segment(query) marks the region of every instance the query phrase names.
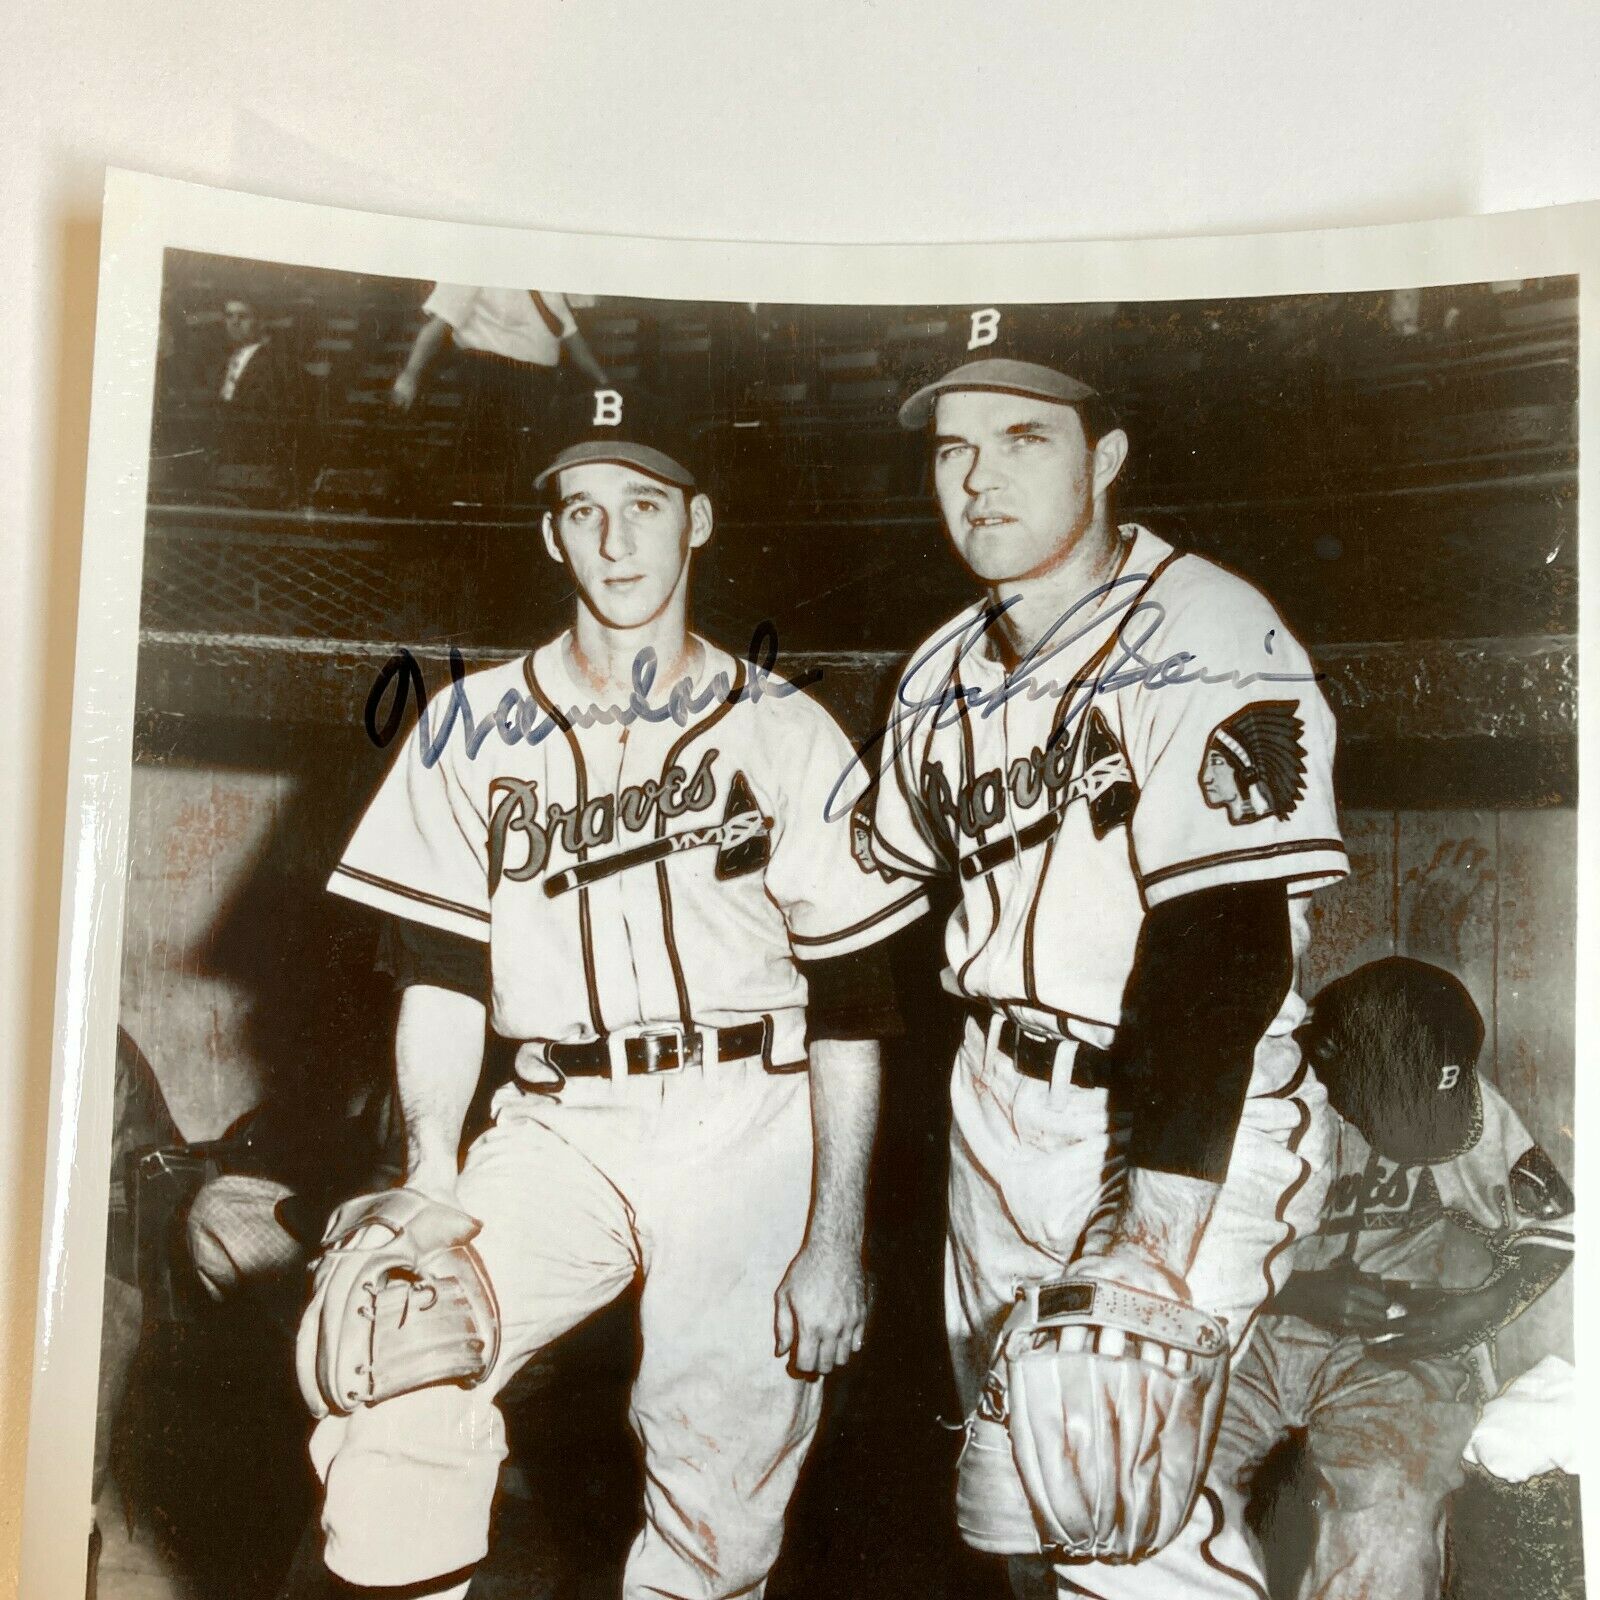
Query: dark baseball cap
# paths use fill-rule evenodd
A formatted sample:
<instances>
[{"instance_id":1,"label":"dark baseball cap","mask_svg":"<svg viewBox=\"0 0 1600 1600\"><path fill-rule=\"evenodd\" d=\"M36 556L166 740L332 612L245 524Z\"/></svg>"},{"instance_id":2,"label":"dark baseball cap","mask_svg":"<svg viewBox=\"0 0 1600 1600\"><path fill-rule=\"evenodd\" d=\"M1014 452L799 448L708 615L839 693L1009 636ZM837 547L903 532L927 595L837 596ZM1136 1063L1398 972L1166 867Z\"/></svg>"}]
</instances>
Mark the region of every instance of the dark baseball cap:
<instances>
[{"instance_id":1,"label":"dark baseball cap","mask_svg":"<svg viewBox=\"0 0 1600 1600\"><path fill-rule=\"evenodd\" d=\"M1098 396L1094 387L1055 368L1033 362L1009 358L993 357L964 363L915 391L899 408L898 419L903 429L922 430L931 422L939 395L957 391L977 391L1009 394L1071 406Z\"/></svg>"},{"instance_id":2,"label":"dark baseball cap","mask_svg":"<svg viewBox=\"0 0 1600 1600\"><path fill-rule=\"evenodd\" d=\"M566 446L535 479L534 488L541 491L564 469L589 464L610 464L630 466L650 477L686 491L693 491L698 487L693 473L673 456L648 444L632 440L616 439L595 439Z\"/></svg>"},{"instance_id":3,"label":"dark baseball cap","mask_svg":"<svg viewBox=\"0 0 1600 1600\"><path fill-rule=\"evenodd\" d=\"M534 490L542 492L562 470L593 463L629 466L647 476L690 494L700 487L691 465L692 443L672 408L652 393L616 388L600 388L575 394L556 430L556 452L534 481Z\"/></svg>"},{"instance_id":4,"label":"dark baseball cap","mask_svg":"<svg viewBox=\"0 0 1600 1600\"><path fill-rule=\"evenodd\" d=\"M1414 958L1395 956L1372 961L1330 982L1316 996L1299 1036L1336 1111L1356 1126L1370 1145L1404 1166L1450 1159L1475 1143L1482 1129L1481 1092L1475 1067L1486 1035L1483 1018L1465 985L1451 972Z\"/></svg>"}]
</instances>

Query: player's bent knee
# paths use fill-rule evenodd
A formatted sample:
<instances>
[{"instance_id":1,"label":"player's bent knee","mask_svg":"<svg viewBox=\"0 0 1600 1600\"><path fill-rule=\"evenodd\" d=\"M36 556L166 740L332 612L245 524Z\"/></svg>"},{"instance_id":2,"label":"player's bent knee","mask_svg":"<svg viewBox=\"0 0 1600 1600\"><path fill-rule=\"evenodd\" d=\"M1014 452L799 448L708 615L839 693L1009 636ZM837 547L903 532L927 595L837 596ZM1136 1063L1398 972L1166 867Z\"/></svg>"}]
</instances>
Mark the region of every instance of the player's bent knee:
<instances>
[{"instance_id":1,"label":"player's bent knee","mask_svg":"<svg viewBox=\"0 0 1600 1600\"><path fill-rule=\"evenodd\" d=\"M276 1219L276 1203L293 1193L285 1184L239 1175L225 1175L202 1186L190 1207L184 1228L190 1257L204 1289L214 1299L223 1300L245 1286L304 1267L305 1250Z\"/></svg>"},{"instance_id":2,"label":"player's bent knee","mask_svg":"<svg viewBox=\"0 0 1600 1600\"><path fill-rule=\"evenodd\" d=\"M237 1291L244 1275L227 1244L233 1213L223 1186L223 1179L202 1187L191 1206L186 1223L187 1242L190 1256L203 1288L212 1299L220 1300Z\"/></svg>"},{"instance_id":3,"label":"player's bent knee","mask_svg":"<svg viewBox=\"0 0 1600 1600\"><path fill-rule=\"evenodd\" d=\"M324 1559L329 1571L347 1583L375 1588L417 1585L468 1568L484 1557L496 1480L506 1449L498 1413L488 1401L452 1385L438 1385L320 1422L312 1438L312 1459L325 1486L321 1522L326 1539Z\"/></svg>"}]
</instances>

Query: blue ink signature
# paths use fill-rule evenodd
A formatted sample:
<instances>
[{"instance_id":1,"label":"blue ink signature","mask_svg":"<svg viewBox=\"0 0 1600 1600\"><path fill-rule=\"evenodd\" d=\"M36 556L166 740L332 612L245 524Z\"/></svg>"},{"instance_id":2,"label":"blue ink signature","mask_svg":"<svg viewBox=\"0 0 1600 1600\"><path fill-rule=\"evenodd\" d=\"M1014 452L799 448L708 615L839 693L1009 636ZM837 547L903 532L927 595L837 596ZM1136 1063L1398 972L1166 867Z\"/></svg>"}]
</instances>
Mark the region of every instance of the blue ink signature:
<instances>
[{"instance_id":1,"label":"blue ink signature","mask_svg":"<svg viewBox=\"0 0 1600 1600\"><path fill-rule=\"evenodd\" d=\"M441 759L458 725L468 759L474 759L489 736L498 733L506 745L537 745L563 725L577 727L672 722L681 727L713 704L786 698L822 678L820 668L786 680L773 678L779 652L775 625L765 620L754 629L746 657L748 669L744 683L735 688L724 671L715 674L699 692L689 676L676 681L659 701L652 700L659 668L653 648L640 649L633 663L631 692L625 703L546 710L534 694L508 689L494 708L479 721L472 709L466 685L467 671L460 650L452 644L449 655L451 689L437 721L420 665L409 649L399 648L379 671L367 699L363 719L369 740L385 749L401 731L408 705L414 698L419 753L424 766L431 768Z\"/></svg>"},{"instance_id":2,"label":"blue ink signature","mask_svg":"<svg viewBox=\"0 0 1600 1600\"><path fill-rule=\"evenodd\" d=\"M1232 683L1242 687L1258 682L1313 682L1323 678L1319 672L1211 672L1188 650L1153 660L1145 651L1167 617L1161 601L1138 598L1150 574L1124 574L1086 592L1055 620L993 689L957 681L956 667L979 648L1019 597L986 606L972 615L964 615L908 662L896 687L895 708L883 726L873 731L841 773L824 805L824 818L830 822L844 815L880 782L882 766L872 771L866 757L887 740L894 740L886 759L896 760L924 725L936 731L967 715L992 716L1014 698L1071 695L1045 749L1066 737L1097 696L1136 686L1151 689ZM1053 660L1112 621L1118 624L1102 664L1082 682L1041 676ZM951 662L939 670L935 692L920 695L912 688L919 672L936 662L953 645ZM839 798L858 768L868 768L866 783L842 806ZM1272 654L1274 629L1264 639L1265 651ZM1107 602L1088 618L1083 614L1103 598Z\"/></svg>"}]
</instances>

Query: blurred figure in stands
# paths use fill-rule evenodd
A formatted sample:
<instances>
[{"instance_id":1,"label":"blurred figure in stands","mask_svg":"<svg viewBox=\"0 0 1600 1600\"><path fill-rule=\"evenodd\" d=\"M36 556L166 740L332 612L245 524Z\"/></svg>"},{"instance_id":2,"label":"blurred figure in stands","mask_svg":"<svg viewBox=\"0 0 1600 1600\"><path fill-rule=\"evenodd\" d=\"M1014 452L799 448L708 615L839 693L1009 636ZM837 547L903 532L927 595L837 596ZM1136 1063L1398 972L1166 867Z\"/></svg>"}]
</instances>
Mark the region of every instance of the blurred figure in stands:
<instances>
[{"instance_id":1,"label":"blurred figure in stands","mask_svg":"<svg viewBox=\"0 0 1600 1600\"><path fill-rule=\"evenodd\" d=\"M227 353L212 382L219 407L215 457L220 467L267 473L271 489L297 499L301 483L301 448L308 407L304 372L285 344L267 331L257 305L244 296L229 296L223 304L223 328ZM259 490L270 486L252 479L219 482L219 488Z\"/></svg>"},{"instance_id":2,"label":"blurred figure in stands","mask_svg":"<svg viewBox=\"0 0 1600 1600\"><path fill-rule=\"evenodd\" d=\"M391 390L391 404L406 412L417 403L427 371L449 341L463 354L464 413L459 448L461 464L469 473L506 468L509 447L513 471L527 448L543 431L559 399L559 369L564 357L581 370L590 386L604 388L610 380L583 336L564 295L533 290L486 288L437 283L422 308L426 319Z\"/></svg>"},{"instance_id":3,"label":"blurred figure in stands","mask_svg":"<svg viewBox=\"0 0 1600 1600\"><path fill-rule=\"evenodd\" d=\"M223 305L223 330L228 351L217 383L217 399L230 408L260 412L277 412L297 403L299 385L294 382L293 362L264 326L258 308L245 297L232 296Z\"/></svg>"}]
</instances>

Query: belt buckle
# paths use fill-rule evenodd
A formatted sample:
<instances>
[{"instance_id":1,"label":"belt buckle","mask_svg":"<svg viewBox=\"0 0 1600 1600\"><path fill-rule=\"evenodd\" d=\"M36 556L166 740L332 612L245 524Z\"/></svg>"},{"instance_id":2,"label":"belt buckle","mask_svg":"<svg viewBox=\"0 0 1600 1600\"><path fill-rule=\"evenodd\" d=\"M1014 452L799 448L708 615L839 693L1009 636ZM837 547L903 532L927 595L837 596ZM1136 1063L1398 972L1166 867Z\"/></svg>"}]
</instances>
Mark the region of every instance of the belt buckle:
<instances>
[{"instance_id":1,"label":"belt buckle","mask_svg":"<svg viewBox=\"0 0 1600 1600\"><path fill-rule=\"evenodd\" d=\"M1020 1074L1054 1085L1063 1047L1070 1041L1064 1037L1030 1028L1017 1021L1017 1047L1012 1063ZM1041 1046L1048 1060L1048 1070L1042 1074L1024 1069L1022 1064L1025 1047L1031 1045L1030 1055Z\"/></svg>"},{"instance_id":2,"label":"belt buckle","mask_svg":"<svg viewBox=\"0 0 1600 1600\"><path fill-rule=\"evenodd\" d=\"M645 1030L631 1037L644 1043L645 1062L640 1076L671 1075L682 1071L687 1064L700 1065L702 1058L702 1038L698 1029L686 1029L681 1023ZM626 1044L622 1054L626 1062ZM670 1059L666 1059L670 1045Z\"/></svg>"}]
</instances>

